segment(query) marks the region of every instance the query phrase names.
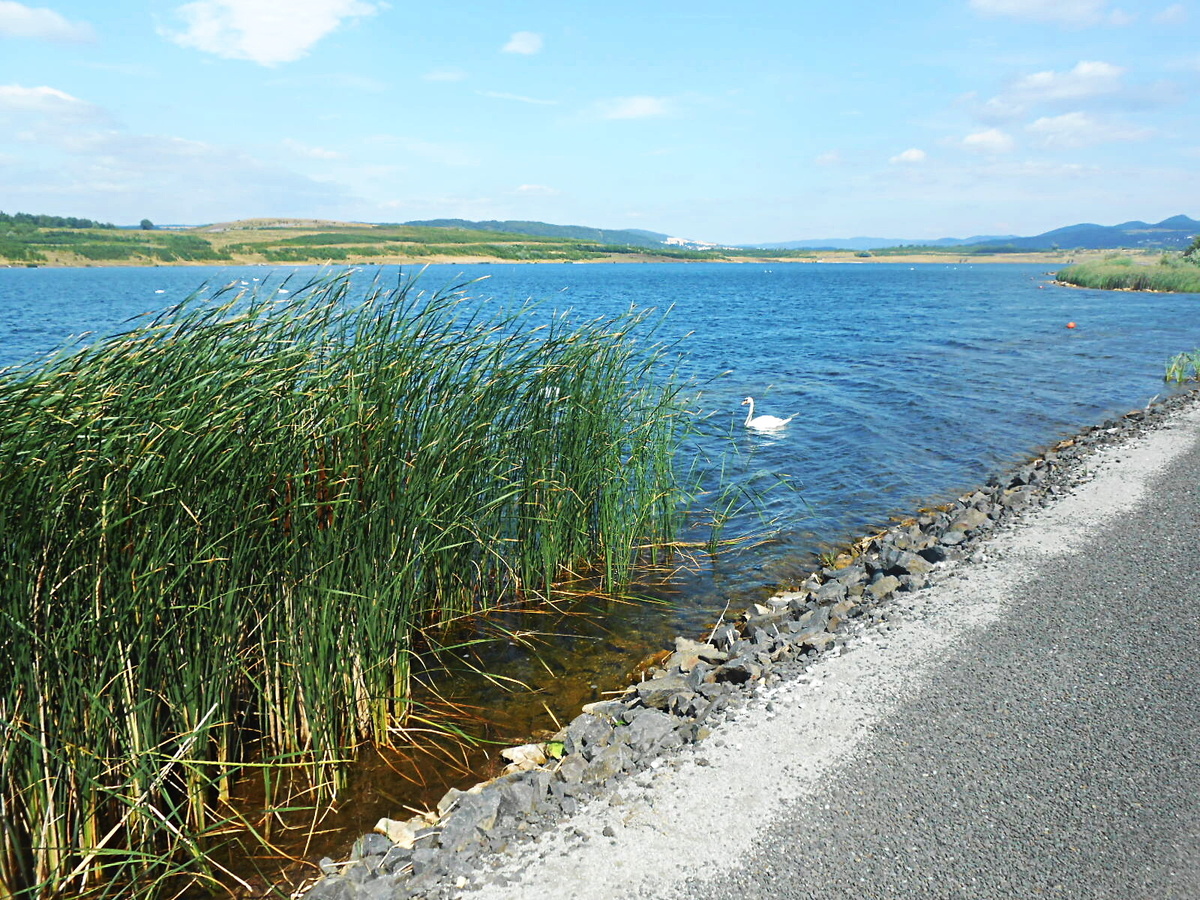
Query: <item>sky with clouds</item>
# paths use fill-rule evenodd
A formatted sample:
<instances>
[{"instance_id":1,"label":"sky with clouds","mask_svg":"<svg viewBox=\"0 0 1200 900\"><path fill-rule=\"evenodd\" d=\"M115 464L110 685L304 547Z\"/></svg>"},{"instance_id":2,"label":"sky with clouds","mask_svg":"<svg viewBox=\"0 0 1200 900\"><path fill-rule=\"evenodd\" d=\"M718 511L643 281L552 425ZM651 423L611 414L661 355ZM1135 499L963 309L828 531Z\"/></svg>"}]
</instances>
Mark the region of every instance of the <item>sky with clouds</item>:
<instances>
[{"instance_id":1,"label":"sky with clouds","mask_svg":"<svg viewBox=\"0 0 1200 900\"><path fill-rule=\"evenodd\" d=\"M0 0L0 210L79 216L107 221L200 224L263 215L387 222L432 218L523 219L611 228L640 228L703 241L742 243L865 235L919 239L986 234L1033 234L1075 222L1155 221L1180 213L1200 217L1200 0L914 0L899 5L853 0L828 5L772 0L581 4L463 0L421 5L395 0Z\"/></svg>"}]
</instances>

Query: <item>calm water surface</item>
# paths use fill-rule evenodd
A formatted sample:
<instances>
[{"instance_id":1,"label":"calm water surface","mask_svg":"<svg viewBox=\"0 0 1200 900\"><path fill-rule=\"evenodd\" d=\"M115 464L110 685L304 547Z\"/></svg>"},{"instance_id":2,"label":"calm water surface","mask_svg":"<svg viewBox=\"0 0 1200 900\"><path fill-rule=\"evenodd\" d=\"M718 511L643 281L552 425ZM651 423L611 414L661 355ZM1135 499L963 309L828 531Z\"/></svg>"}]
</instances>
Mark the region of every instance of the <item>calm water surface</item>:
<instances>
[{"instance_id":1,"label":"calm water surface","mask_svg":"<svg viewBox=\"0 0 1200 900\"><path fill-rule=\"evenodd\" d=\"M463 278L484 278L469 293L508 304L532 299L585 318L635 307L669 310L660 337L681 340L683 371L704 385L702 404L715 430L736 433L739 470L787 476L799 492L775 492L771 511L783 517L787 552L862 531L914 506L959 492L1065 434L1133 407L1164 391L1161 375L1168 355L1200 346L1199 296L1111 293L1049 286L1045 265L826 265L604 264L432 266L420 280L429 290ZM278 283L288 274L302 281L317 269L160 268L0 269L0 367L29 360L80 333L114 331L133 316L162 308L202 285ZM744 433L741 399L754 395L760 412L798 416L785 433L768 436ZM379 267L360 276L395 281L395 267ZM742 588L755 579L744 572Z\"/></svg>"},{"instance_id":2,"label":"calm water surface","mask_svg":"<svg viewBox=\"0 0 1200 900\"><path fill-rule=\"evenodd\" d=\"M508 305L532 299L586 318L639 306L669 310L659 337L681 340L683 372L703 385L702 406L715 432L732 436L737 452L729 470L738 478L787 476L797 490L769 494L770 513L782 523L776 542L752 551L725 554L675 585L665 606L606 608L602 619L581 630L550 621L546 628L564 633L548 649L549 670L513 649L508 665L531 685L538 702L500 715L499 731L518 735L545 721L541 701L568 717L596 686L611 686L634 661L661 647L676 633L699 634L731 599L735 609L810 570L813 553L926 504L951 498L1067 434L1143 404L1165 390L1161 377L1169 355L1200 346L1200 296L1115 293L1053 287L1045 266L1012 265L796 264L601 264L434 266L420 280L429 290L463 278L484 278L470 293ZM82 332L111 332L132 316L161 308L207 283L278 283L289 271L302 281L318 270L247 268L0 269L0 366L25 362ZM765 437L742 429L746 395L755 396L761 413L798 417L784 433ZM360 276L395 281L397 269L380 267Z\"/></svg>"}]
</instances>

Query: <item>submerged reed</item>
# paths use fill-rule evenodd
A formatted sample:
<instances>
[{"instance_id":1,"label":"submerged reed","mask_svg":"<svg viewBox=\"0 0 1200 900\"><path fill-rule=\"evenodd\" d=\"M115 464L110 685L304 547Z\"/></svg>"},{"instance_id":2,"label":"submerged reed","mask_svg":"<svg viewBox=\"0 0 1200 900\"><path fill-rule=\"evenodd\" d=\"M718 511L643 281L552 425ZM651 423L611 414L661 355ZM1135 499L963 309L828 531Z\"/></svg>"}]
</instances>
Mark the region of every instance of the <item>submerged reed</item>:
<instances>
[{"instance_id":1,"label":"submerged reed","mask_svg":"<svg viewBox=\"0 0 1200 900\"><path fill-rule=\"evenodd\" d=\"M1185 351L1175 355L1168 360L1164 376L1164 381L1181 384L1188 381L1200 380L1200 348L1189 352Z\"/></svg>"},{"instance_id":2,"label":"submerged reed","mask_svg":"<svg viewBox=\"0 0 1200 900\"><path fill-rule=\"evenodd\" d=\"M228 830L233 781L258 772L270 805L280 765L303 766L313 795L328 802L338 790L343 761L364 741L385 745L405 722L414 632L517 596L538 596L572 571L598 571L609 587L624 583L642 553L672 541L685 493L675 470L676 449L690 427L686 399L640 314L574 325L559 317L533 328L529 309L485 314L460 285L428 294L410 282L356 294L347 272L283 293L198 295L123 334L0 375L0 652L9 670L0 687L0 897L155 895L172 880L220 880L207 852Z\"/></svg>"}]
</instances>

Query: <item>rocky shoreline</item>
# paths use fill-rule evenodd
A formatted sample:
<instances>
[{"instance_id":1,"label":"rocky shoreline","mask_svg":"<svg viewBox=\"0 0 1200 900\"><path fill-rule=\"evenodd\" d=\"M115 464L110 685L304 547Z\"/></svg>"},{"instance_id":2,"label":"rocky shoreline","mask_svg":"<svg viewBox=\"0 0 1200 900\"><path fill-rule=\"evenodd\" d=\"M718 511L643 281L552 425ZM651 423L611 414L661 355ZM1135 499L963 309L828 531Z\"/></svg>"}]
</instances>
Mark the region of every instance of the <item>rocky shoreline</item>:
<instances>
[{"instance_id":1,"label":"rocky shoreline","mask_svg":"<svg viewBox=\"0 0 1200 900\"><path fill-rule=\"evenodd\" d=\"M674 654L616 699L590 704L551 741L503 751L510 764L503 776L465 791L450 790L439 803L436 814L402 821L381 820L376 832L360 838L347 862L321 861L325 875L303 895L310 900L399 900L411 897L449 898L496 879L486 857L548 830L590 800L611 793L625 779L650 776L670 753L704 740L763 686L801 675L820 655L839 654L866 630L888 631L896 596L924 588L940 577L947 561L969 559L988 536L1032 507L1048 504L1087 478L1087 460L1093 452L1154 427L1168 414L1196 401L1196 392L1177 395L1084 431L949 504L921 513L880 534L859 540L831 565L811 574L799 588L750 607L733 621L720 623L704 641L677 638Z\"/></svg>"}]
</instances>

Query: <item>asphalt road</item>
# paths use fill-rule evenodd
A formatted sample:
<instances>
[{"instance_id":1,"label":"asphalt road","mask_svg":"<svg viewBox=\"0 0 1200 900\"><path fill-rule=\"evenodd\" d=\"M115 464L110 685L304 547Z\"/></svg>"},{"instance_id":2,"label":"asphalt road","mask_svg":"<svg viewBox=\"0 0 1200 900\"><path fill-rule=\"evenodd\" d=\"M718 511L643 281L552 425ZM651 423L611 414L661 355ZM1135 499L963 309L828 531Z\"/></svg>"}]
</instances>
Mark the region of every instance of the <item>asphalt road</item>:
<instances>
[{"instance_id":1,"label":"asphalt road","mask_svg":"<svg viewBox=\"0 0 1200 900\"><path fill-rule=\"evenodd\" d=\"M485 890L488 896L654 897L707 899L812 898L1200 898L1200 411L1193 408L1149 436L1098 456L1095 477L1069 497L989 542L978 560L960 566L942 585L898 604L895 629L872 632L845 656L820 663L803 682L775 689L704 745L559 828L509 862L510 890Z\"/></svg>"}]
</instances>

